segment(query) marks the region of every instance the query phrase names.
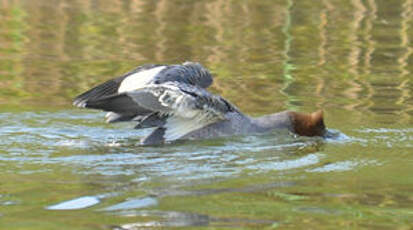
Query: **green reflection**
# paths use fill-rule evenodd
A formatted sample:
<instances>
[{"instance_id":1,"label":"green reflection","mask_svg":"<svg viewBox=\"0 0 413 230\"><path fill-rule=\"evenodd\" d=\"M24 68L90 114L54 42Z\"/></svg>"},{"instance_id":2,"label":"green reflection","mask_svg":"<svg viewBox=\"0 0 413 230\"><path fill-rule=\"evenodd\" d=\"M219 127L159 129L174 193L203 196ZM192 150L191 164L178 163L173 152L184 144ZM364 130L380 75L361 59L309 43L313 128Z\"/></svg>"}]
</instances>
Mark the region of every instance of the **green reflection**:
<instances>
[{"instance_id":1,"label":"green reflection","mask_svg":"<svg viewBox=\"0 0 413 230\"><path fill-rule=\"evenodd\" d=\"M280 0L202 1L175 0L169 1L49 1L7 0L0 3L0 229L105 229L129 223L161 223L166 228L185 228L166 216L175 216L191 229L209 228L260 229L344 228L407 229L411 226L412 210L411 152L413 103L411 74L412 70L411 47L413 1L358 0L348 1L329 0L313 1ZM250 137L186 143L154 148L145 148L135 145L143 134L132 129L132 124L103 124L103 113L75 109L71 105L72 98L91 87L145 63L180 63L188 60L199 61L211 70L215 78L211 91L222 95L248 114L257 115L289 109L303 111L324 110L327 126L348 135L350 140L325 142L308 139L289 139L286 144L277 137L260 142L265 137ZM67 211L46 211L47 206L84 196L97 196L111 193L98 204L86 209ZM124 212L101 212L102 208L147 196L155 197L160 205Z\"/></svg>"}]
</instances>

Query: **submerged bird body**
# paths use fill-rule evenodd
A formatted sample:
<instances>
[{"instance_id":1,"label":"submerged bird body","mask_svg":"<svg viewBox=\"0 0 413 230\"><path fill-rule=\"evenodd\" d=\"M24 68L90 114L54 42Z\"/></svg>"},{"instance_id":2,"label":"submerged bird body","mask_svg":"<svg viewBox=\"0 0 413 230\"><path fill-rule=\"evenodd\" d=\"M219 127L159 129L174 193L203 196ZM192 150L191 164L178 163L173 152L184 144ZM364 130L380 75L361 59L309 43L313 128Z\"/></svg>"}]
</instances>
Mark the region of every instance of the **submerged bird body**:
<instances>
[{"instance_id":1,"label":"submerged bird body","mask_svg":"<svg viewBox=\"0 0 413 230\"><path fill-rule=\"evenodd\" d=\"M74 106L108 111L106 118L107 122L133 121L137 123L135 129L150 128L155 128L153 132L140 141L143 145L149 145L165 143L180 139L201 139L225 136L269 132L275 129L286 129L296 134L310 136L323 136L325 128L321 111L310 114L305 114L289 111L268 115L257 118L252 118L240 112L237 108L222 97L210 93L205 89L212 84L213 80L208 70L198 63L187 62L181 65L144 65L120 77L108 81L91 89L75 98Z\"/></svg>"}]
</instances>

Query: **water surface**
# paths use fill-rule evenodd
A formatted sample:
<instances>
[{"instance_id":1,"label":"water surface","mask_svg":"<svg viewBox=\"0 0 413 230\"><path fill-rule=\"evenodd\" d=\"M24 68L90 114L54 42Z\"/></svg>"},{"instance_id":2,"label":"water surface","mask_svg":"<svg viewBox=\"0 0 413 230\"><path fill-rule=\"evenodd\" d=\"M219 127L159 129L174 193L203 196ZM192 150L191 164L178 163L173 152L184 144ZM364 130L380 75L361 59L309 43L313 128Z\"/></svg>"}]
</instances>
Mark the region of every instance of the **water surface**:
<instances>
[{"instance_id":1,"label":"water surface","mask_svg":"<svg viewBox=\"0 0 413 230\"><path fill-rule=\"evenodd\" d=\"M408 229L413 223L413 189L411 151L413 143L412 52L411 39L412 33L413 1L358 0L350 1L297 1L293 0L271 1L62 1L0 1L0 229L121 229L164 228L217 229L304 229L310 226L315 229ZM133 124L104 124L104 113L74 108L71 104L72 98L93 86L145 63L181 63L188 60L200 62L211 70L215 78L211 91L222 95L248 114L255 116L289 109L306 112L323 109L326 123L333 135L328 139L297 137L285 132L264 135L235 137L198 141L182 141L170 145L146 147L139 146L139 140L150 130L133 130Z\"/></svg>"}]
</instances>

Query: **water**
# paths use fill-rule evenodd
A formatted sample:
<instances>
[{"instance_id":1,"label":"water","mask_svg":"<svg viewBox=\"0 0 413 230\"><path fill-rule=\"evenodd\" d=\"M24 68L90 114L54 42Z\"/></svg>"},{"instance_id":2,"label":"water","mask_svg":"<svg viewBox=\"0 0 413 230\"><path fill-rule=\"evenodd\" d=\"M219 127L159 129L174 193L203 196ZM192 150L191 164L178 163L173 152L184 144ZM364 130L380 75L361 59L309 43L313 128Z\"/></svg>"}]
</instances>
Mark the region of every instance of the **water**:
<instances>
[{"instance_id":1,"label":"water","mask_svg":"<svg viewBox=\"0 0 413 230\"><path fill-rule=\"evenodd\" d=\"M413 189L411 151L413 145L412 48L413 1L358 0L350 1L265 1L26 1L0 1L0 229L128 229L157 228L301 229L310 227L317 229L409 229L413 223ZM164 146L146 147L139 146L139 140L149 131L133 130L133 124L104 124L104 113L74 108L70 102L76 95L99 83L128 71L143 63L181 63L188 60L199 61L211 70L215 77L211 91L225 97L245 112L255 116L289 109L308 112L323 108L331 136L327 139L295 137L287 133L235 137L196 141L183 141Z\"/></svg>"}]
</instances>

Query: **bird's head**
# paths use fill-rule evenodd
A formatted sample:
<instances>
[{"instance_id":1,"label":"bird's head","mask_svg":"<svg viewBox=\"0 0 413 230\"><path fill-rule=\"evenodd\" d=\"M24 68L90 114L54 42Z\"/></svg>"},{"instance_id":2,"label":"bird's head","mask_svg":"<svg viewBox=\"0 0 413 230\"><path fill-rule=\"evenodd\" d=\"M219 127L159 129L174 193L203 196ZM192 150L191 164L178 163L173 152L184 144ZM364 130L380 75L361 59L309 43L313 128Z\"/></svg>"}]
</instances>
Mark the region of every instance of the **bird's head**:
<instances>
[{"instance_id":1,"label":"bird's head","mask_svg":"<svg viewBox=\"0 0 413 230\"><path fill-rule=\"evenodd\" d=\"M299 135L304 136L324 136L326 132L326 129L323 118L323 112L324 111L320 110L309 114L290 111L289 114L292 120L294 132Z\"/></svg>"}]
</instances>

